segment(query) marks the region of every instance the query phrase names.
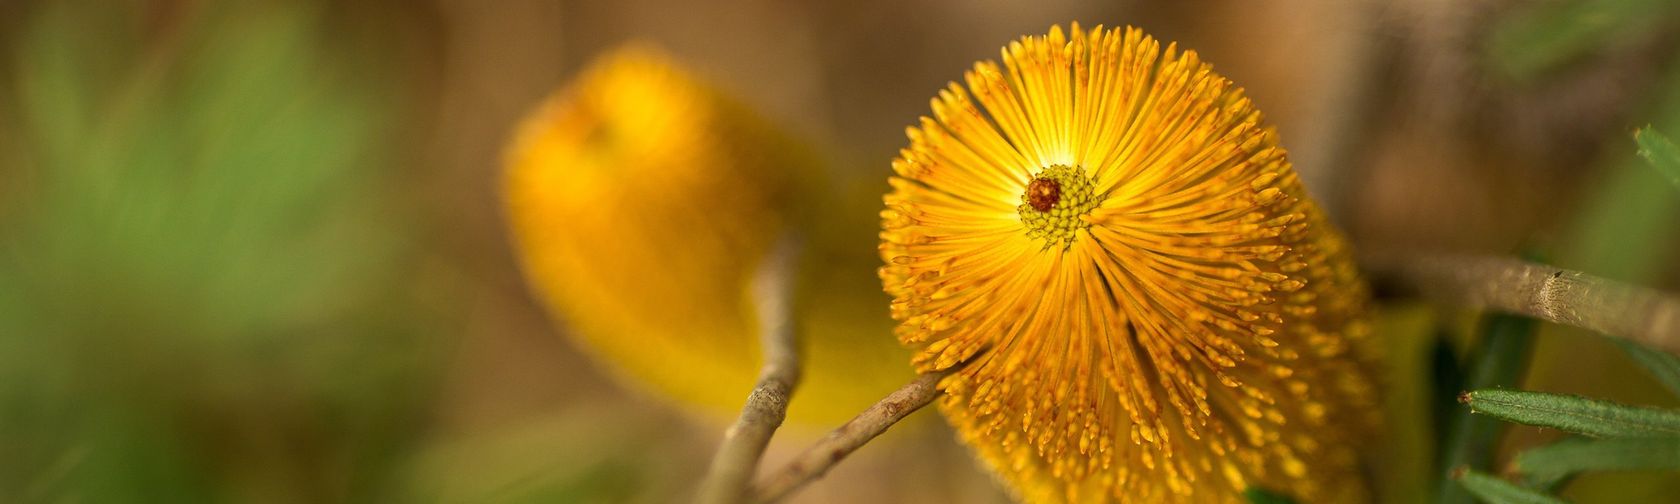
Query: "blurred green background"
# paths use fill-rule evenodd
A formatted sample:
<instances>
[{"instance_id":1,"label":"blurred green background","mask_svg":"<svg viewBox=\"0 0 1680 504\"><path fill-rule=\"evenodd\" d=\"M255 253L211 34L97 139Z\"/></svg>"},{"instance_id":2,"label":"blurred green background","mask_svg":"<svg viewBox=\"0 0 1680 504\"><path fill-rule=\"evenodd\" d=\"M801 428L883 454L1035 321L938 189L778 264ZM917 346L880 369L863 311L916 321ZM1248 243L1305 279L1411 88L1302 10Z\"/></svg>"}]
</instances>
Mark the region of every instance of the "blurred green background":
<instances>
[{"instance_id":1,"label":"blurred green background","mask_svg":"<svg viewBox=\"0 0 1680 504\"><path fill-rule=\"evenodd\" d=\"M531 301L509 253L496 199L500 151L515 121L597 52L633 38L658 42L709 79L819 147L865 192L845 210L873 214L902 135L942 85L1013 38L1069 22L1137 26L1196 50L1249 92L1277 126L1310 188L1363 250L1432 249L1501 253L1538 245L1558 264L1673 291L1680 286L1680 194L1634 156L1631 131L1646 124L1680 133L1680 4L1671 0L1442 1L1324 0L1173 2L779 2L770 0L676 1L18 1L0 2L0 502L666 502L687 500L721 428L625 390L573 350ZM799 496L801 502L997 502L1005 499L929 413L913 428L896 430ZM1383 494L1398 502L1421 499L1437 479L1422 460L1434 457L1424 364L1437 331L1467 349L1472 315L1394 299L1383 308L1393 430L1375 454ZM1582 332L1544 326L1524 387L1660 405L1676 404L1609 344ZM1674 475L1629 473L1580 477L1563 494L1586 501L1654 501L1680 494ZM795 430L774 443L768 462L784 460L814 433ZM1519 427L1505 437L1503 453L1556 436Z\"/></svg>"}]
</instances>

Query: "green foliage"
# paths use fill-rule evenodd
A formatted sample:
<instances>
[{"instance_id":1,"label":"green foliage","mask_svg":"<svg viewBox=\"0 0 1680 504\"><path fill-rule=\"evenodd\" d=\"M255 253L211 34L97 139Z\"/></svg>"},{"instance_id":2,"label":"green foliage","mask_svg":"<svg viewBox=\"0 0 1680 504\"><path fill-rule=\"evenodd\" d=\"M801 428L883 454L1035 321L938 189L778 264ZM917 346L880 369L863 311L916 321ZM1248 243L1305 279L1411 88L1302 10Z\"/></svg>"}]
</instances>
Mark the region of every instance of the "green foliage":
<instances>
[{"instance_id":1,"label":"green foliage","mask_svg":"<svg viewBox=\"0 0 1680 504\"><path fill-rule=\"evenodd\" d=\"M1611 339L1631 358L1676 396L1680 398L1680 358L1665 352L1648 348L1639 344L1619 338Z\"/></svg>"},{"instance_id":2,"label":"green foliage","mask_svg":"<svg viewBox=\"0 0 1680 504\"><path fill-rule=\"evenodd\" d=\"M1294 504L1295 500L1287 496L1269 491L1263 488L1251 486L1244 491L1243 495L1249 504Z\"/></svg>"},{"instance_id":3,"label":"green foliage","mask_svg":"<svg viewBox=\"0 0 1680 504\"><path fill-rule=\"evenodd\" d=\"M1624 470L1680 470L1680 411L1630 406L1574 396L1491 388L1515 384L1487 385L1472 376L1461 398L1474 412L1513 422L1568 431L1604 439L1569 439L1519 453L1511 468L1522 475L1526 489L1471 469L1457 486L1443 488L1438 502L1462 502L1460 488L1487 502L1558 502L1540 492L1554 487L1580 472ZM1645 249L1661 249L1652 242L1670 233L1640 231L1670 228L1664 216L1677 202L1669 188L1648 180L1656 172L1674 181L1680 165L1680 150L1654 129L1645 128L1636 135L1640 156L1657 169L1621 170L1598 205L1590 205L1584 242L1593 243L1593 239L1610 239L1611 247L1624 250L1584 254L1586 263L1624 277L1644 274L1654 263L1655 251L1627 252L1627 239L1637 238ZM1614 340L1627 355L1672 392L1680 397L1680 358L1623 340ZM1449 454L1448 465L1483 468L1497 437L1497 428L1478 430L1474 421L1466 421L1468 435L1452 434L1447 448L1456 454L1471 453L1470 458ZM1526 359L1526 352L1505 357ZM1671 96L1668 109L1680 103ZM1504 363L1495 361L1493 370Z\"/></svg>"},{"instance_id":4,"label":"green foliage","mask_svg":"<svg viewBox=\"0 0 1680 504\"><path fill-rule=\"evenodd\" d=\"M1672 263L1668 253L1680 240L1680 227L1674 226L1673 215L1680 211L1680 198L1676 197L1672 180L1626 148L1626 136L1618 131L1607 140L1609 156L1600 169L1605 174L1590 187L1581 208L1564 236L1565 248L1560 256L1559 265L1619 280L1636 281L1649 278ZM1638 100L1627 113L1651 123L1645 131L1680 131L1680 59L1673 59L1664 66L1667 71L1653 83L1654 96Z\"/></svg>"},{"instance_id":5,"label":"green foliage","mask_svg":"<svg viewBox=\"0 0 1680 504\"><path fill-rule=\"evenodd\" d=\"M1491 475L1461 467L1454 471L1453 477L1464 488L1480 500L1492 504L1560 504L1566 501L1529 489L1521 487Z\"/></svg>"},{"instance_id":6,"label":"green foliage","mask_svg":"<svg viewBox=\"0 0 1680 504\"><path fill-rule=\"evenodd\" d=\"M1532 348L1537 322L1529 318L1505 314L1493 313L1484 317L1479 329L1480 337L1472 357L1472 365L1462 383L1466 387L1474 389L1515 386L1523 371ZM1439 468L1461 467L1484 468L1490 466L1494 442L1503 431L1502 425L1494 419L1472 415L1462 406L1457 406L1453 423L1446 433ZM1444 483L1438 486L1436 503L1471 503L1471 496L1459 485ZM1448 372L1438 370L1437 375Z\"/></svg>"},{"instance_id":7,"label":"green foliage","mask_svg":"<svg viewBox=\"0 0 1680 504\"><path fill-rule=\"evenodd\" d=\"M1590 471L1639 470L1663 470L1680 471L1680 411L1630 406L1568 395L1493 389L1468 392L1462 396L1474 411L1518 423L1567 431L1603 439L1570 438L1520 453L1512 463L1512 469L1521 474L1527 487L1540 490L1553 488L1572 475ZM1539 494L1491 477L1473 484L1470 478L1462 480L1465 487L1488 502L1550 502L1525 500ZM1647 364L1672 365L1674 358L1641 361ZM1485 486L1480 492L1473 487ZM1515 488L1522 493L1510 493Z\"/></svg>"},{"instance_id":8,"label":"green foliage","mask_svg":"<svg viewBox=\"0 0 1680 504\"><path fill-rule=\"evenodd\" d=\"M1680 436L1680 411L1630 406L1569 395L1536 392L1490 389L1467 392L1461 398L1474 412L1485 414L1516 423L1563 430L1595 437L1665 437Z\"/></svg>"},{"instance_id":9,"label":"green foliage","mask_svg":"<svg viewBox=\"0 0 1680 504\"><path fill-rule=\"evenodd\" d=\"M1643 280L1669 265L1668 253L1679 236L1671 218L1680 205L1673 189L1680 180L1680 151L1657 131L1680 129L1680 66L1670 64L1652 87L1653 95L1636 100L1627 112L1654 123L1635 135L1643 161L1622 148L1624 139L1619 134L1608 141L1610 155L1602 166L1605 176L1593 184L1577 217L1564 233L1558 261L1566 266L1621 280ZM1468 471L1461 484L1488 502L1557 502L1533 491L1549 489L1573 474L1585 471L1665 468L1671 456L1678 412L1628 406L1571 396L1502 390L1473 383L1465 384L1470 405L1488 421L1499 418L1604 437L1596 440L1573 438L1518 454L1513 469L1524 474L1528 491L1482 472ZM1565 0L1512 4L1485 38L1483 61L1493 74L1520 85L1540 81L1572 64L1634 44L1649 42L1680 16L1680 3L1664 0ZM1671 391L1680 396L1680 358L1619 340L1626 353ZM1469 443L1491 451L1497 437L1479 439L1449 438L1449 450L1462 449L1460 443Z\"/></svg>"},{"instance_id":10,"label":"green foliage","mask_svg":"<svg viewBox=\"0 0 1680 504\"><path fill-rule=\"evenodd\" d=\"M1522 452L1513 461L1513 469L1525 475L1526 485L1537 488L1551 488L1573 474L1590 471L1633 470L1657 470L1680 471L1680 438L1636 438L1596 439L1571 438Z\"/></svg>"},{"instance_id":11,"label":"green foliage","mask_svg":"<svg viewBox=\"0 0 1680 504\"><path fill-rule=\"evenodd\" d=\"M1636 142L1639 147L1638 154L1660 172L1680 189L1680 149L1669 139L1654 128L1647 127L1638 131L1635 136Z\"/></svg>"},{"instance_id":12,"label":"green foliage","mask_svg":"<svg viewBox=\"0 0 1680 504\"><path fill-rule=\"evenodd\" d=\"M1528 4L1497 25L1489 38L1485 57L1500 74L1517 81L1526 81L1543 75L1602 48L1615 45L1661 26L1663 19L1673 13L1676 3L1668 0L1571 0Z\"/></svg>"},{"instance_id":13,"label":"green foliage","mask_svg":"<svg viewBox=\"0 0 1680 504\"><path fill-rule=\"evenodd\" d=\"M147 44L140 3L54 2L30 10L6 75L18 85L0 88L0 123L17 125L21 133L6 144L0 214L0 454L0 502L191 502L284 499L327 501L376 501L420 427L415 421L434 379L446 316L419 308L413 284L418 262L402 249L412 233L382 191L393 175L380 158L392 120L377 86L341 60L347 51L322 43L326 23L304 2L204 3L171 33L176 44Z\"/></svg>"},{"instance_id":14,"label":"green foliage","mask_svg":"<svg viewBox=\"0 0 1680 504\"><path fill-rule=\"evenodd\" d=\"M607 461L529 494L526 499L496 499L508 503L523 502L537 503L558 502L624 502L630 500L635 494L636 487L643 484L637 480L639 466L631 463L612 461Z\"/></svg>"},{"instance_id":15,"label":"green foliage","mask_svg":"<svg viewBox=\"0 0 1680 504\"><path fill-rule=\"evenodd\" d=\"M1430 405L1433 431L1436 435L1444 437L1455 428L1461 417L1470 418L1466 409L1455 400L1458 393L1466 389L1463 365L1454 349L1452 340L1445 330L1440 330L1432 343L1430 357L1431 377L1430 397L1434 399ZM1438 454L1440 458L1445 459L1445 454Z\"/></svg>"}]
</instances>

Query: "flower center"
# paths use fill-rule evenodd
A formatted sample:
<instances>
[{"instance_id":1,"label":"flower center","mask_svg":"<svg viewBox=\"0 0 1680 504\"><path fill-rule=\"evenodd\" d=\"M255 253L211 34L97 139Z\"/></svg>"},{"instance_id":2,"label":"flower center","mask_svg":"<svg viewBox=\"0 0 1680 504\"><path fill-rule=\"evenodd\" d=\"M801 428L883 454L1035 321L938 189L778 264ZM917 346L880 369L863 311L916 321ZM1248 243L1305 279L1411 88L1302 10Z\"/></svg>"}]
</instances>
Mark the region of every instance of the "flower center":
<instances>
[{"instance_id":1,"label":"flower center","mask_svg":"<svg viewBox=\"0 0 1680 504\"><path fill-rule=\"evenodd\" d=\"M1080 167L1056 164L1045 168L1035 174L1022 196L1022 203L1017 210L1029 236L1045 240L1045 248L1060 244L1064 249L1071 247L1079 231L1089 228L1090 224L1080 217L1088 214L1099 202L1093 195L1093 184Z\"/></svg>"}]
</instances>

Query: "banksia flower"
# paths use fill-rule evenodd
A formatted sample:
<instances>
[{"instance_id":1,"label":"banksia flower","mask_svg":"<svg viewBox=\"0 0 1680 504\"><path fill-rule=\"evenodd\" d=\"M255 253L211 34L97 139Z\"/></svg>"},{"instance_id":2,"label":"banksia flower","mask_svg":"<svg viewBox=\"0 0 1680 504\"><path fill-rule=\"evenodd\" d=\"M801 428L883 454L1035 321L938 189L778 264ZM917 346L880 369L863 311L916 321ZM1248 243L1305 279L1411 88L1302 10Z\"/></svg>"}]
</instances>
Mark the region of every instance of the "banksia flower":
<instances>
[{"instance_id":1,"label":"banksia flower","mask_svg":"<svg viewBox=\"0 0 1680 504\"><path fill-rule=\"evenodd\" d=\"M759 370L758 330L748 287L761 261L792 224L785 211L796 176L812 176L810 157L746 109L672 66L664 56L643 47L610 53L584 71L575 82L544 102L520 126L506 154L505 211L526 278L552 314L566 323L569 335L586 351L629 384L721 416L738 412ZM859 331L840 331L797 320L808 351L800 397L813 401L790 409L790 420L831 422L847 418L903 381L891 372L878 380L856 378L855 372L871 354L885 362L894 346ZM827 357L831 351L852 360ZM862 347L841 353L832 349Z\"/></svg>"},{"instance_id":2,"label":"banksia flower","mask_svg":"<svg viewBox=\"0 0 1680 504\"><path fill-rule=\"evenodd\" d=\"M1237 501L1250 486L1288 494L1308 502L1360 500L1366 494L1353 445L1374 420L1375 391L1352 344L1370 330L1364 314L1368 296L1343 239L1306 195L1274 133L1239 89L1202 62L1194 52L1161 45L1137 29L1084 31L1074 24L1069 38L1058 26L1042 37L1026 37L1002 50L1003 66L983 61L932 100L932 115L908 130L910 144L896 161L883 219L881 273L901 342L918 350L912 362L922 373L961 367L941 382L941 409L966 442L1021 497L1029 501Z\"/></svg>"}]
</instances>

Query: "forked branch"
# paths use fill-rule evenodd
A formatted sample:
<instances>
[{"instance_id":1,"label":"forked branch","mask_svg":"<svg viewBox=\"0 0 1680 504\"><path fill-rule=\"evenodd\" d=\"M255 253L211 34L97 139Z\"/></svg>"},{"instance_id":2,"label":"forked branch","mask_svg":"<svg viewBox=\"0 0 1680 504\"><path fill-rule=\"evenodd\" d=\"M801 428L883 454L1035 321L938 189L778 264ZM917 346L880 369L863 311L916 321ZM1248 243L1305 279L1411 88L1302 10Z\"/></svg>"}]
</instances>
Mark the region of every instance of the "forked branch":
<instances>
[{"instance_id":1,"label":"forked branch","mask_svg":"<svg viewBox=\"0 0 1680 504\"><path fill-rule=\"evenodd\" d=\"M767 258L754 282L753 291L755 304L760 318L761 346L764 362L758 380L735 423L727 431L714 456L707 475L700 487L697 502L704 504L733 504L744 501L748 484L755 473L760 459L774 433L784 421L790 398L801 374L796 336L790 316L791 284L799 247L797 239L790 237L783 239Z\"/></svg>"},{"instance_id":2,"label":"forked branch","mask_svg":"<svg viewBox=\"0 0 1680 504\"><path fill-rule=\"evenodd\" d=\"M921 375L908 384L887 396L845 424L821 438L780 470L760 481L752 491L751 502L766 503L779 501L805 485L821 477L841 460L910 414L932 402L940 394L937 387L938 381L957 368L953 368L940 372Z\"/></svg>"}]
</instances>

